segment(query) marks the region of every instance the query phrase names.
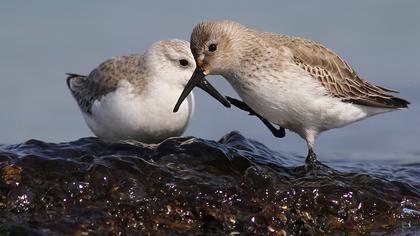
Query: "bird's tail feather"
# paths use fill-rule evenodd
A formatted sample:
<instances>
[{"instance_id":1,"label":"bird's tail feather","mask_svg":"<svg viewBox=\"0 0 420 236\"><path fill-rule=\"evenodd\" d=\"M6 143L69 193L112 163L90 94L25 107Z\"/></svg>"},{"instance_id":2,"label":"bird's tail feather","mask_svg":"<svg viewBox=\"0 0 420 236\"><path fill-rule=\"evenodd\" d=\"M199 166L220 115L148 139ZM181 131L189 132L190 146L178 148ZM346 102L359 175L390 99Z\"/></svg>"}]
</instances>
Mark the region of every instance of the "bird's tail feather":
<instances>
[{"instance_id":1,"label":"bird's tail feather","mask_svg":"<svg viewBox=\"0 0 420 236\"><path fill-rule=\"evenodd\" d=\"M67 85L71 92L75 92L76 91L78 86L80 86L81 82L85 80L87 76L71 73L66 73L67 77L68 76L66 80L67 81Z\"/></svg>"}]
</instances>

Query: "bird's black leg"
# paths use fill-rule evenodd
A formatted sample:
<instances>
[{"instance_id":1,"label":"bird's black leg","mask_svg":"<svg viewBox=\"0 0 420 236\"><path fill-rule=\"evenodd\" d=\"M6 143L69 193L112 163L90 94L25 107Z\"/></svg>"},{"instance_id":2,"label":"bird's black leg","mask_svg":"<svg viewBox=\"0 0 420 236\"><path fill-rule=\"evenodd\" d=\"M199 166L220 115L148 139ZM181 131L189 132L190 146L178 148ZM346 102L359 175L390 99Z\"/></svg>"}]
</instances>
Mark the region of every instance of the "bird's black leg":
<instances>
[{"instance_id":1,"label":"bird's black leg","mask_svg":"<svg viewBox=\"0 0 420 236\"><path fill-rule=\"evenodd\" d=\"M316 164L318 163L316 155L312 148L309 148L307 157L305 161L307 164L311 165Z\"/></svg>"},{"instance_id":2,"label":"bird's black leg","mask_svg":"<svg viewBox=\"0 0 420 236\"><path fill-rule=\"evenodd\" d=\"M279 127L279 129L276 129L269 121L257 114L256 115L265 125L272 133L275 137L280 138L286 137L285 136L285 129L283 127Z\"/></svg>"},{"instance_id":3,"label":"bird's black leg","mask_svg":"<svg viewBox=\"0 0 420 236\"><path fill-rule=\"evenodd\" d=\"M275 137L279 138L283 138L285 135L285 130L283 127L279 127L279 129L277 129L267 120L258 114L253 110L245 103L232 97L226 96L226 99L233 105L237 107L242 110L249 112L249 115L254 115L258 117L271 132Z\"/></svg>"}]
</instances>

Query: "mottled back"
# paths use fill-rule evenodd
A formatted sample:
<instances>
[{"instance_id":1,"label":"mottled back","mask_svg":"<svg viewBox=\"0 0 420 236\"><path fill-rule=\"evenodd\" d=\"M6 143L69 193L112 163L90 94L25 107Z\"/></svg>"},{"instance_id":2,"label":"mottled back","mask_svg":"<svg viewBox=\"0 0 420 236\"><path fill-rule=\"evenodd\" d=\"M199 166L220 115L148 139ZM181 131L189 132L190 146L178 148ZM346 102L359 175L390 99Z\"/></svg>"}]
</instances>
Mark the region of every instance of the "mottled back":
<instances>
[{"instance_id":1,"label":"mottled back","mask_svg":"<svg viewBox=\"0 0 420 236\"><path fill-rule=\"evenodd\" d=\"M384 108L405 108L410 103L407 101L389 94L391 92L397 93L397 91L378 86L361 79L358 75L347 63L331 50L316 42L303 38L286 36L270 33L262 33L267 43L277 47L286 47L293 53L292 62L310 74L315 79L319 81L322 85L332 96L340 98L344 101L362 105Z\"/></svg>"},{"instance_id":2,"label":"mottled back","mask_svg":"<svg viewBox=\"0 0 420 236\"><path fill-rule=\"evenodd\" d=\"M117 88L119 81L126 80L135 85L134 87L140 91L143 89L146 84L145 78L147 77L146 72L143 68L142 62L143 60L141 54L133 54L131 55L121 56L105 61L92 71L88 76L84 76L73 74L68 74L67 84L77 102L82 110L87 113L90 113L92 104L95 100L99 99L103 96L113 91Z\"/></svg>"}]
</instances>

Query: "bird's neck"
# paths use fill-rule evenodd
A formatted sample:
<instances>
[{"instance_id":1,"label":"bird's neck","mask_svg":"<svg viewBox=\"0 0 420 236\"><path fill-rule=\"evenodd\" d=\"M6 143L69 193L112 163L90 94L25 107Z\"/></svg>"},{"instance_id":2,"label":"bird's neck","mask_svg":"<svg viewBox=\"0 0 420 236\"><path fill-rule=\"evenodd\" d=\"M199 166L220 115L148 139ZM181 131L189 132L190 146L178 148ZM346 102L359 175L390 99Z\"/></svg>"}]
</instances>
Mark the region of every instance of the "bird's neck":
<instances>
[{"instance_id":1,"label":"bird's neck","mask_svg":"<svg viewBox=\"0 0 420 236\"><path fill-rule=\"evenodd\" d=\"M231 39L230 42L231 45L229 49L229 53L230 57L228 61L230 63L226 63L225 68L220 74L229 80L232 79L232 80L239 76L240 72L237 68L243 68L255 62L255 56L262 57L263 55L264 42L260 38L256 37L255 32L251 31L246 31L239 33L240 37L235 37L235 39Z\"/></svg>"}]
</instances>

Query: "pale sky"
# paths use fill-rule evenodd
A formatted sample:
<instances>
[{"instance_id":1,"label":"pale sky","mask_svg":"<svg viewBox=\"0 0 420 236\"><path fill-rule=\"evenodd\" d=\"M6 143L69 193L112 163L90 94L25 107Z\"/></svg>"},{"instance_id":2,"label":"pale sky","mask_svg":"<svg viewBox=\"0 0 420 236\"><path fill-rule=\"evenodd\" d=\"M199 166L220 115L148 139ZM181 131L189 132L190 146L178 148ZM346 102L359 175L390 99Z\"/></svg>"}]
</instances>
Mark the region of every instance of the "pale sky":
<instances>
[{"instance_id":1,"label":"pale sky","mask_svg":"<svg viewBox=\"0 0 420 236\"><path fill-rule=\"evenodd\" d=\"M382 86L400 90L400 96L412 102L410 109L381 115L343 128L323 133L318 140L316 149L321 158L339 158L403 160L417 161L420 156L420 106L420 74L419 70L420 46L420 1L377 1L355 1L340 3L336 1L240 1L198 1L152 1L145 3L138 1L130 1L123 4L113 1L74 1L68 2L46 1L21 4L11 1L2 3L0 10L0 109L0 143L19 143L33 138L51 142L69 141L92 135L84 122L75 102L67 90L65 79L65 72L86 74L103 61L117 55L142 52L157 40L175 38L188 40L193 26L203 20L216 19L230 19L260 30L305 37L321 42L342 56L364 79ZM303 140L289 131L284 139L275 139L259 121L236 109L226 109L206 94L196 90L196 112L185 134L204 138L217 140L229 131L238 130L247 137L260 141L272 149L306 155L306 146ZM238 97L222 77L214 76L207 79L222 93Z\"/></svg>"}]
</instances>

